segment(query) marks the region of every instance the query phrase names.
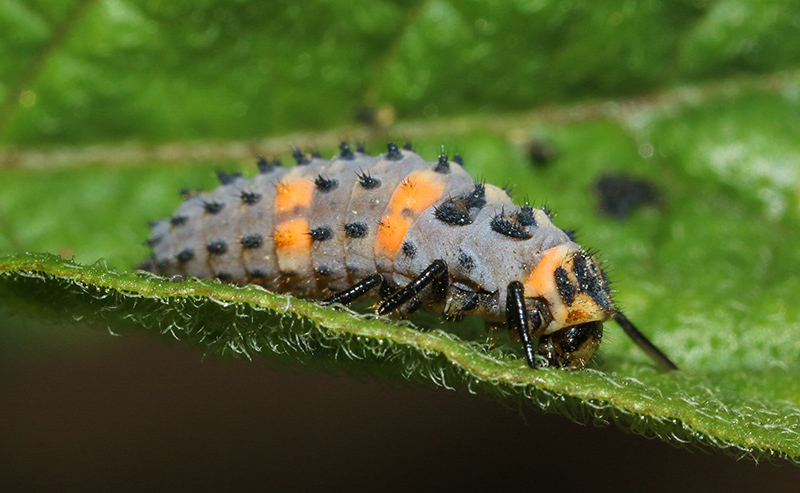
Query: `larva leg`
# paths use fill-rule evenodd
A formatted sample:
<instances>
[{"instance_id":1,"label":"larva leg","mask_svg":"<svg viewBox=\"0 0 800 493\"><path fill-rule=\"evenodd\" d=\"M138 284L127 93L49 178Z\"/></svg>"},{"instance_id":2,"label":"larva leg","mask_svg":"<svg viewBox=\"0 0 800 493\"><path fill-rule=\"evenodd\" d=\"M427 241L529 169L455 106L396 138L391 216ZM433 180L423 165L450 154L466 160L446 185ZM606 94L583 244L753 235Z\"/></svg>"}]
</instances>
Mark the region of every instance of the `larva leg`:
<instances>
[{"instance_id":1,"label":"larva leg","mask_svg":"<svg viewBox=\"0 0 800 493\"><path fill-rule=\"evenodd\" d=\"M383 284L384 282L384 276L381 274L374 274L364 278L352 286L329 297L323 300L322 304L327 305L337 303L347 305L359 298L363 296L371 290Z\"/></svg>"},{"instance_id":2,"label":"larva leg","mask_svg":"<svg viewBox=\"0 0 800 493\"><path fill-rule=\"evenodd\" d=\"M639 331L629 319L620 311L616 311L612 317L621 327L628 336L663 369L668 371L673 370L678 370L677 366L643 334Z\"/></svg>"},{"instance_id":3,"label":"larva leg","mask_svg":"<svg viewBox=\"0 0 800 493\"><path fill-rule=\"evenodd\" d=\"M420 275L411 281L405 286L385 299L378 307L377 312L380 316L386 314L413 300L424 290L430 286L432 289L431 296L436 300L443 301L446 294L449 281L448 268L446 263L442 259L437 259L432 262Z\"/></svg>"},{"instance_id":4,"label":"larva leg","mask_svg":"<svg viewBox=\"0 0 800 493\"><path fill-rule=\"evenodd\" d=\"M514 281L508 284L507 291L506 318L508 327L517 331L519 335L523 345L528 363L531 368L536 368L535 355L535 349L530 331L530 321L528 311L525 305L524 294L524 288L521 282Z\"/></svg>"}]
</instances>

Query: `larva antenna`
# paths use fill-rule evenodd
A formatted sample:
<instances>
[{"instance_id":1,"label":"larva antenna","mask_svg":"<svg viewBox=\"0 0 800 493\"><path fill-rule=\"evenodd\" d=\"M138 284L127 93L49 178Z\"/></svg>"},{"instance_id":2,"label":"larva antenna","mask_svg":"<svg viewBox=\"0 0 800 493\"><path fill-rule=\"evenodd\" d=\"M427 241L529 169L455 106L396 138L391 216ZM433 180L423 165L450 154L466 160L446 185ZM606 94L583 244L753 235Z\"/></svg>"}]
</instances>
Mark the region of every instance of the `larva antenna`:
<instances>
[{"instance_id":1,"label":"larva antenna","mask_svg":"<svg viewBox=\"0 0 800 493\"><path fill-rule=\"evenodd\" d=\"M667 371L678 370L677 366L641 332L634 325L622 312L617 310L613 315L613 319L620 325L623 330L632 340L638 346L660 366L663 370Z\"/></svg>"}]
</instances>

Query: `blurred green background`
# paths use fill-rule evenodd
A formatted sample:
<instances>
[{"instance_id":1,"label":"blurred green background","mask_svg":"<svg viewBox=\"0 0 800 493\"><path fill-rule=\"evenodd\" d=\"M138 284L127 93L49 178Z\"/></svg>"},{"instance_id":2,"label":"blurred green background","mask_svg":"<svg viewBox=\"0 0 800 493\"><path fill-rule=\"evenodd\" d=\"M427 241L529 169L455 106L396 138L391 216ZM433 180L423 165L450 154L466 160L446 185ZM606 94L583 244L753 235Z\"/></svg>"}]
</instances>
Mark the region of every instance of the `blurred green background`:
<instances>
[{"instance_id":1,"label":"blurred green background","mask_svg":"<svg viewBox=\"0 0 800 493\"><path fill-rule=\"evenodd\" d=\"M577 230L581 244L601 250L624 309L707 391L735 411L755 408L775 416L786 436L798 436L800 424L783 418L800 414L800 344L798 195L800 191L800 6L797 2L719 1L350 1L58 1L6 0L0 8L0 255L48 251L89 264L101 258L125 271L146 256L147 221L168 215L180 203L179 188L213 188L216 169L253 171L254 154L288 158L292 145L332 155L341 139L360 141L377 154L388 140L411 140L423 156L460 152L470 173L555 210L559 226ZM357 485L545 485L636 487L654 481L665 489L760 485L786 486L797 470L757 467L721 456L697 456L611 430L583 429L523 406L528 425L496 404L410 387L399 391L341 376L309 375L265 365L200 359L198 351L140 336L111 337L102 329L47 324L0 310L0 376L7 404L1 407L2 475L10 486L92 484L100 487L159 478L169 485L229 486L350 484ZM663 204L637 211L624 221L599 215L592 185L610 170L647 178L661 190ZM599 368L626 376L648 362L621 334L609 331ZM530 160L531 143L545 143L555 156L544 166ZM636 471L614 468L624 460ZM570 471L548 479L550 469ZM684 474L666 475L667 464Z\"/></svg>"}]
</instances>

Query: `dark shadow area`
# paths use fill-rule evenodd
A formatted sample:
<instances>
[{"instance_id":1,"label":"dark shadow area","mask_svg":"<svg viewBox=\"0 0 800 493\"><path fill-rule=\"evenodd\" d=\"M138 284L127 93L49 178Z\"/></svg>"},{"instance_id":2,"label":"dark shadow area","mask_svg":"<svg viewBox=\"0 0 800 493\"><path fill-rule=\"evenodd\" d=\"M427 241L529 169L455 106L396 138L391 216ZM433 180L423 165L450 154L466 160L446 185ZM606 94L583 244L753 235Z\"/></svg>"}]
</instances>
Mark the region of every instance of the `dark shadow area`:
<instances>
[{"instance_id":1,"label":"dark shadow area","mask_svg":"<svg viewBox=\"0 0 800 493\"><path fill-rule=\"evenodd\" d=\"M737 461L724 455L689 452L611 428L586 427L530 409L510 409L499 403L443 390L285 368L272 368L269 364L203 358L200 352L177 342L165 343L144 335L126 335L90 352L59 354L50 348L4 357L0 363L0 385L3 394L0 416L0 488L4 491L28 489L69 491L161 489L376 490L391 491L412 489L485 490L515 489L557 491L590 490L709 491L732 490L789 491L795 489L800 472L795 466Z\"/></svg>"}]
</instances>

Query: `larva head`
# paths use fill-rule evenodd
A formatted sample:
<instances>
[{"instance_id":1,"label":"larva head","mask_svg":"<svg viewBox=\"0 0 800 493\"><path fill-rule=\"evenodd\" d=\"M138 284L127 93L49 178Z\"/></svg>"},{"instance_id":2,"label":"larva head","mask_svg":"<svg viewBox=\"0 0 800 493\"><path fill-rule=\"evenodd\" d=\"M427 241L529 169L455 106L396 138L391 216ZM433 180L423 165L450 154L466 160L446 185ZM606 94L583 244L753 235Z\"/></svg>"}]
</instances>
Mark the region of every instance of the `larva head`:
<instances>
[{"instance_id":1,"label":"larva head","mask_svg":"<svg viewBox=\"0 0 800 493\"><path fill-rule=\"evenodd\" d=\"M589 361L599 345L602 337L602 323L612 318L616 310L610 296L610 291L607 280L596 259L571 242L547 250L538 265L525 284L526 297L543 299L546 308L539 331L542 335L538 351L557 366L571 366L581 368Z\"/></svg>"}]
</instances>

